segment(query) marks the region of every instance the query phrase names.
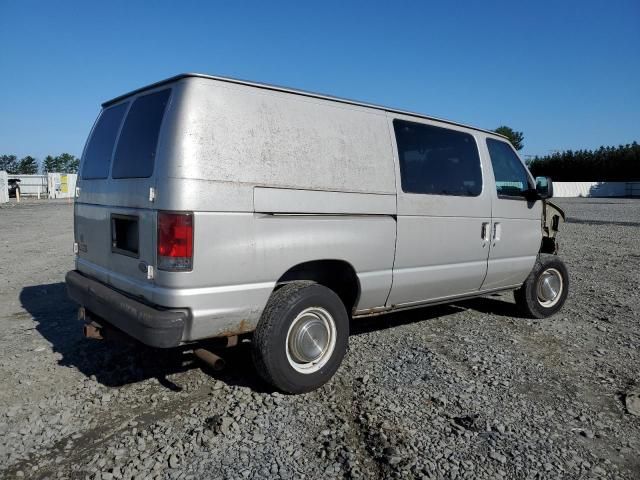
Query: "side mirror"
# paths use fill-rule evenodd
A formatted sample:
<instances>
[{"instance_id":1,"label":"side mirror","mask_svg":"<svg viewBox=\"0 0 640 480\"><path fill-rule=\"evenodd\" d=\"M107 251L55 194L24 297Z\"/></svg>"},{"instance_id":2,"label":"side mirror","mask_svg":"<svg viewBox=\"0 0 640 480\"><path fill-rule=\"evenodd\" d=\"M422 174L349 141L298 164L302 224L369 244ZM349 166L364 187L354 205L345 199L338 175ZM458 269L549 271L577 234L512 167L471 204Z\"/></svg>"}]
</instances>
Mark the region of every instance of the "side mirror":
<instances>
[{"instance_id":1,"label":"side mirror","mask_svg":"<svg viewBox=\"0 0 640 480\"><path fill-rule=\"evenodd\" d=\"M536 177L535 182L536 180L536 191L540 199L548 199L553 197L553 183L550 177Z\"/></svg>"}]
</instances>

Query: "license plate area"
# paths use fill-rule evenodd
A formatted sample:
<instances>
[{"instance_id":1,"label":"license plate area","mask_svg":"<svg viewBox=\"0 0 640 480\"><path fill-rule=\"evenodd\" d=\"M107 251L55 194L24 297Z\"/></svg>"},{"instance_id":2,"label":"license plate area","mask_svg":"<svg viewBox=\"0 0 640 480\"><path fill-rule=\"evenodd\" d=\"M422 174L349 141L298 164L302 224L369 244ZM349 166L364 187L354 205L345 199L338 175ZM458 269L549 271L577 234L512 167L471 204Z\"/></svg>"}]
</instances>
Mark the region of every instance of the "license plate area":
<instances>
[{"instance_id":1,"label":"license plate area","mask_svg":"<svg viewBox=\"0 0 640 480\"><path fill-rule=\"evenodd\" d=\"M132 257L139 258L139 218L135 216L116 214L111 214L111 252Z\"/></svg>"}]
</instances>

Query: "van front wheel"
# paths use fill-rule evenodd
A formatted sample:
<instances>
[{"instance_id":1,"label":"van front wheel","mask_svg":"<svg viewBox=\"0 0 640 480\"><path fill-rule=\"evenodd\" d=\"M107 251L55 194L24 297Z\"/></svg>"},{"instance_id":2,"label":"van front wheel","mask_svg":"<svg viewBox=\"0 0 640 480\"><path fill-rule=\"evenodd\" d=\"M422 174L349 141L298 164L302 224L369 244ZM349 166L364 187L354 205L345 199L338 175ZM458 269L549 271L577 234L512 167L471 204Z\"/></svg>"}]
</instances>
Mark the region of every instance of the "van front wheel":
<instances>
[{"instance_id":1,"label":"van front wheel","mask_svg":"<svg viewBox=\"0 0 640 480\"><path fill-rule=\"evenodd\" d=\"M289 393L303 393L316 389L328 381L337 371L347 350L349 331L349 322L345 307L340 298L331 289L309 281L300 281L284 285L273 293L263 313L253 337L252 345L254 363L259 374L264 380L280 390Z\"/></svg>"},{"instance_id":2,"label":"van front wheel","mask_svg":"<svg viewBox=\"0 0 640 480\"><path fill-rule=\"evenodd\" d=\"M569 288L569 278L568 271L563 261L554 255L540 257L528 277L520 288L514 292L516 304L527 317L544 318L551 316L561 309L567 299Z\"/></svg>"}]
</instances>

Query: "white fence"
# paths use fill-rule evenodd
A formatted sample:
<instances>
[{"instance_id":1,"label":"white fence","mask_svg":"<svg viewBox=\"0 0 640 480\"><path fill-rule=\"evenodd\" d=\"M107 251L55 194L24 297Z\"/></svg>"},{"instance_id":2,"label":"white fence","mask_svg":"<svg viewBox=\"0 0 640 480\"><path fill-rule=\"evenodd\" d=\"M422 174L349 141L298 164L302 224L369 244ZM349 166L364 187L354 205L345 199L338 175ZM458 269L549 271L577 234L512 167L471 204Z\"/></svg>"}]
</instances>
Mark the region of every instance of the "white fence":
<instances>
[{"instance_id":1,"label":"white fence","mask_svg":"<svg viewBox=\"0 0 640 480\"><path fill-rule=\"evenodd\" d=\"M75 197L75 191L77 178L77 174L49 173L48 176L48 186L49 198L71 198Z\"/></svg>"},{"instance_id":2,"label":"white fence","mask_svg":"<svg viewBox=\"0 0 640 480\"><path fill-rule=\"evenodd\" d=\"M47 198L48 194L47 181L47 175L37 175L15 174L9 174L8 179L16 179L20 180L19 187L21 196L29 196L41 198Z\"/></svg>"},{"instance_id":3,"label":"white fence","mask_svg":"<svg viewBox=\"0 0 640 480\"><path fill-rule=\"evenodd\" d=\"M5 203L9 201L8 192L8 183L7 172L5 171L0 171L0 203Z\"/></svg>"},{"instance_id":4,"label":"white fence","mask_svg":"<svg viewBox=\"0 0 640 480\"><path fill-rule=\"evenodd\" d=\"M627 182L627 187L626 196L629 197L636 198L640 198L640 182Z\"/></svg>"},{"instance_id":5,"label":"white fence","mask_svg":"<svg viewBox=\"0 0 640 480\"><path fill-rule=\"evenodd\" d=\"M2 172L6 176L5 180L12 179L16 179L20 180L19 186L21 197L56 198L71 198L75 197L75 190L77 178L77 174L55 173L50 173L42 175L11 174L7 175L6 172ZM7 185L3 186L1 176L0 179L0 188L3 192L7 192ZM0 193L0 203L4 197Z\"/></svg>"},{"instance_id":6,"label":"white fence","mask_svg":"<svg viewBox=\"0 0 640 480\"><path fill-rule=\"evenodd\" d=\"M631 197L640 196L640 182L553 182L554 193L554 197Z\"/></svg>"}]
</instances>

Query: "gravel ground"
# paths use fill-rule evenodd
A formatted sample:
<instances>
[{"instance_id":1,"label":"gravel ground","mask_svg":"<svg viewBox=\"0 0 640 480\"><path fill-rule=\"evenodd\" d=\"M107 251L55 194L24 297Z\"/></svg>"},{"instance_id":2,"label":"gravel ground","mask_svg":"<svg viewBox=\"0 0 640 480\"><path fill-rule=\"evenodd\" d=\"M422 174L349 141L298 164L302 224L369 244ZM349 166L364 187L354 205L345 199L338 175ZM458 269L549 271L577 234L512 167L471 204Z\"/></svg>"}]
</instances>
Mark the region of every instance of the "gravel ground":
<instances>
[{"instance_id":1,"label":"gravel ground","mask_svg":"<svg viewBox=\"0 0 640 480\"><path fill-rule=\"evenodd\" d=\"M624 395L640 383L640 200L560 199L570 218L561 233L561 253L570 268L572 286L565 309L553 318L537 321L517 318L511 293L352 322L350 350L334 380L318 391L296 397L274 393L259 380L250 362L247 343L225 352L228 369L214 373L201 369L188 352L157 351L82 339L73 304L67 299L62 278L72 266L72 207L65 202L25 202L0 208L0 476L42 478L382 478L613 478L640 478L640 418L627 412Z\"/></svg>"}]
</instances>

